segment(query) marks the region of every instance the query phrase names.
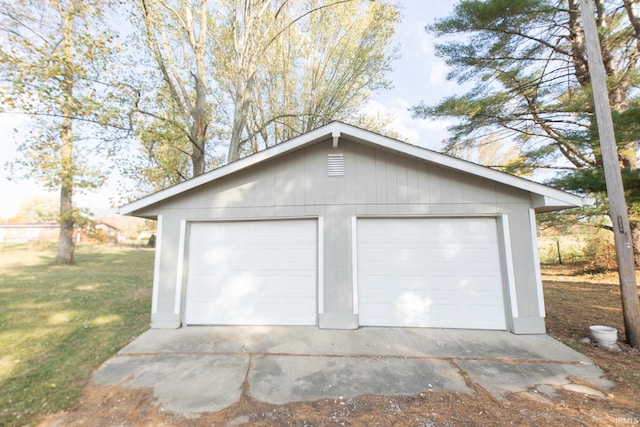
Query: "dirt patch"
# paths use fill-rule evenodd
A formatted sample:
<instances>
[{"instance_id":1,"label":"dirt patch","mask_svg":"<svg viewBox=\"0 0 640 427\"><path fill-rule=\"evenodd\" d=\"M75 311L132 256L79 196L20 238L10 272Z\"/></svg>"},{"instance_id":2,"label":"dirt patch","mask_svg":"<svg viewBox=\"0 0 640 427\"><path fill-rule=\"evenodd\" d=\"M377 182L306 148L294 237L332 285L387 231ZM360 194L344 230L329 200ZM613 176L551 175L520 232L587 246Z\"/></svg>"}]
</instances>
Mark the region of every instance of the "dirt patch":
<instances>
[{"instance_id":1,"label":"dirt patch","mask_svg":"<svg viewBox=\"0 0 640 427\"><path fill-rule=\"evenodd\" d=\"M617 425L622 420L640 416L630 408L637 407L637 403L618 401L617 397L602 399L567 391L559 391L557 399L547 400L532 392L509 396L507 400L499 400L469 381L476 394L472 396L454 393L427 392L412 396L362 396L350 399L327 399L283 405L272 405L255 401L245 396L237 403L219 412L203 414L200 418L189 419L164 411L153 403L153 396L150 390L128 390L118 387L89 386L80 405L70 412L56 415L44 422L43 426L224 426L272 426L276 425L311 426L347 425L372 426L400 425L404 426L511 425L544 425L548 426L573 425Z\"/></svg>"},{"instance_id":2,"label":"dirt patch","mask_svg":"<svg viewBox=\"0 0 640 427\"><path fill-rule=\"evenodd\" d=\"M347 399L326 399L282 405L273 405L253 400L245 390L239 402L219 412L205 413L199 417L190 419L165 411L156 403L151 390L127 389L121 387L87 386L81 402L69 411L52 415L43 422L41 426L244 426L268 426L281 425L304 426L375 426L398 425L407 426L508 425L587 426L640 424L640 353L622 343L620 352L614 353L579 341L588 335L588 325L599 323L617 327L624 341L619 289L616 274L576 275L573 268L555 267L543 269L547 312L547 326L549 334L588 356L607 373L608 378L617 383L613 391L605 391L608 397L602 398L565 390L556 390L557 395L551 399L541 391L535 390L511 395L503 400L496 399L465 376L467 383L474 391L474 395L452 393L426 392L410 396L363 396Z\"/></svg>"}]
</instances>

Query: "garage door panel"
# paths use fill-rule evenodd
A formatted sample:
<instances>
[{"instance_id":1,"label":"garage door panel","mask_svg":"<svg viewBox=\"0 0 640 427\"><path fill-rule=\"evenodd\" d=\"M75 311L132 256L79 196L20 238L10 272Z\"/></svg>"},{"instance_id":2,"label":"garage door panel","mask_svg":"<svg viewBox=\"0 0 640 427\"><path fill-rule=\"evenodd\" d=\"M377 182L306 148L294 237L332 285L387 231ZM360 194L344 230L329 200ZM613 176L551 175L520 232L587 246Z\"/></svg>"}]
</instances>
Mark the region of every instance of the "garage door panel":
<instances>
[{"instance_id":1,"label":"garage door panel","mask_svg":"<svg viewBox=\"0 0 640 427\"><path fill-rule=\"evenodd\" d=\"M309 296L309 289L298 285L304 281L312 280L313 278L307 275L297 275L281 279L277 277L270 278L250 276L245 276L208 276L196 277L189 283L193 286L190 295L194 298L213 298L234 296L236 298L242 298L255 294L259 294L260 298L268 298L272 296L282 299L284 289L286 289L288 299L294 299L298 296L303 297Z\"/></svg>"},{"instance_id":2,"label":"garage door panel","mask_svg":"<svg viewBox=\"0 0 640 427\"><path fill-rule=\"evenodd\" d=\"M195 312L204 313L216 312L230 325L273 325L273 315L268 311L272 308L270 304L255 304L250 307L232 307L226 302L210 303L194 304L192 308ZM276 325L300 325L308 319L307 307L303 307L295 304L282 304L281 309L288 312L288 316L286 320L281 321Z\"/></svg>"},{"instance_id":3,"label":"garage door panel","mask_svg":"<svg viewBox=\"0 0 640 427\"><path fill-rule=\"evenodd\" d=\"M357 223L359 311L361 324L373 326L425 326L436 327L506 329L496 224L493 218L457 218L413 219L361 219Z\"/></svg>"},{"instance_id":4,"label":"garage door panel","mask_svg":"<svg viewBox=\"0 0 640 427\"><path fill-rule=\"evenodd\" d=\"M315 220L287 220L283 221L260 221L221 223L196 223L191 225L189 245L189 263L188 267L186 320L188 324L221 324L312 325L316 323L316 269L317 257Z\"/></svg>"},{"instance_id":5,"label":"garage door panel","mask_svg":"<svg viewBox=\"0 0 640 427\"><path fill-rule=\"evenodd\" d=\"M217 272L224 273L232 272L240 270L250 273L258 272L263 273L269 272L296 271L300 270L305 271L315 268L315 263L311 263L304 259L305 257L310 258L315 256L315 252L308 252L298 251L297 253L289 255L285 250L278 256L271 255L260 259L255 259L256 253L239 254L237 257L215 256L200 258L190 259L190 263L195 264L210 269L216 269ZM282 263L284 259L289 260L286 270L276 264ZM248 259L254 265L248 266Z\"/></svg>"},{"instance_id":6,"label":"garage door panel","mask_svg":"<svg viewBox=\"0 0 640 427\"><path fill-rule=\"evenodd\" d=\"M279 262L285 257L288 261L287 268L307 268L315 266L315 248L308 246L311 244L315 245L315 240L304 246L299 246L280 248L274 252L273 243L269 245L254 245L235 241L234 245L245 245L249 246L245 248L205 247L196 247L190 246L190 261L199 265L220 267L225 265L229 270L241 266L245 269L278 269ZM225 242L212 241L210 245L229 245ZM285 246L287 242L279 241L279 246ZM252 261L250 266L247 262L248 258Z\"/></svg>"}]
</instances>

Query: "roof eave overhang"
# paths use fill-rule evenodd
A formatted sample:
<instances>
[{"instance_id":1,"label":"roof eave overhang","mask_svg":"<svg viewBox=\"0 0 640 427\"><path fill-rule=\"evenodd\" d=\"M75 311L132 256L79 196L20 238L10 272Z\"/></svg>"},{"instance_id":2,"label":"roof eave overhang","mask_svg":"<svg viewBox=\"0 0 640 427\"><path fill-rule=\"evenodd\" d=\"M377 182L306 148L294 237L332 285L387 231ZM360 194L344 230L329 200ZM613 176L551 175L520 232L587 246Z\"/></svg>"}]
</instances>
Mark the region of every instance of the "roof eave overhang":
<instances>
[{"instance_id":1,"label":"roof eave overhang","mask_svg":"<svg viewBox=\"0 0 640 427\"><path fill-rule=\"evenodd\" d=\"M532 196L532 207L536 213L540 213L557 211L567 209L575 208L583 205L581 198L577 201L572 203L564 200L559 200L552 197L536 195Z\"/></svg>"},{"instance_id":2,"label":"roof eave overhang","mask_svg":"<svg viewBox=\"0 0 640 427\"><path fill-rule=\"evenodd\" d=\"M424 160L437 165L480 177L531 193L533 207L537 213L561 210L582 206L586 203L580 197L531 181L473 163L403 142L359 128L339 122L334 122L299 136L290 140L236 161L194 178L137 200L119 208L118 214L138 216L156 220L156 214L144 211L152 206L170 198L201 186L222 177L326 139L333 139L335 145L336 139L343 134L360 141L376 145Z\"/></svg>"},{"instance_id":3,"label":"roof eave overhang","mask_svg":"<svg viewBox=\"0 0 640 427\"><path fill-rule=\"evenodd\" d=\"M325 126L309 132L287 141L220 167L212 171L176 185L157 192L122 206L118 210L118 214L137 216L137 213L155 204L182 193L193 189L224 176L231 174L235 172L258 164L278 156L291 152L329 137L339 136L339 126L342 123L335 122ZM156 219L156 215L139 215L149 219Z\"/></svg>"}]
</instances>

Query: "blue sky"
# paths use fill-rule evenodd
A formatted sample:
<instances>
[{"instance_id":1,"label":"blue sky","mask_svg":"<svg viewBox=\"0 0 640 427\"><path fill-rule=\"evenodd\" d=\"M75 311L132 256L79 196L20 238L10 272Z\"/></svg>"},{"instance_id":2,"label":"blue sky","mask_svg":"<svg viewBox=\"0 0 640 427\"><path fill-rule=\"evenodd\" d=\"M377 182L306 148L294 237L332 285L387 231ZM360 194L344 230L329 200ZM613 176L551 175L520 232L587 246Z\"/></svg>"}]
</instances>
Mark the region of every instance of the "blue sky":
<instances>
[{"instance_id":1,"label":"blue sky","mask_svg":"<svg viewBox=\"0 0 640 427\"><path fill-rule=\"evenodd\" d=\"M366 107L367 111L392 115L394 129L402 134L410 143L433 149L440 149L441 141L446 138L446 121L413 120L408 109L423 100L428 103L434 103L444 97L459 92L456 84L445 79L447 70L444 62L435 57L433 51L433 38L424 31L424 27L438 17L446 16L454 4L453 0L430 1L418 0L405 0L399 2L402 8L403 20L396 32L396 43L400 45L400 59L396 62L394 71L388 76L394 85L394 89L376 95ZM0 114L0 218L5 218L15 215L21 202L39 195L45 194L36 183L28 181L8 181L4 163L16 158L15 138L21 136L13 132L13 128L20 128L25 118L15 115ZM93 194L75 196L75 202L79 207L88 208L96 215L110 214L112 201L117 195L117 191L114 183Z\"/></svg>"},{"instance_id":2,"label":"blue sky","mask_svg":"<svg viewBox=\"0 0 640 427\"><path fill-rule=\"evenodd\" d=\"M432 104L447 96L457 93L459 89L455 82L446 81L447 68L443 61L434 55L434 38L424 30L425 25L433 23L435 19L448 15L455 2L451 0L429 2L417 0L407 0L401 3L404 18L397 31L396 38L401 48L401 57L397 62L394 72L389 76L394 85L394 89L377 95L368 107L370 110L390 114L394 117L394 128L402 134L410 143L433 149L440 149L441 141L447 137L446 127L449 123L442 121L420 120L412 119L408 109L424 100L427 104Z\"/></svg>"}]
</instances>

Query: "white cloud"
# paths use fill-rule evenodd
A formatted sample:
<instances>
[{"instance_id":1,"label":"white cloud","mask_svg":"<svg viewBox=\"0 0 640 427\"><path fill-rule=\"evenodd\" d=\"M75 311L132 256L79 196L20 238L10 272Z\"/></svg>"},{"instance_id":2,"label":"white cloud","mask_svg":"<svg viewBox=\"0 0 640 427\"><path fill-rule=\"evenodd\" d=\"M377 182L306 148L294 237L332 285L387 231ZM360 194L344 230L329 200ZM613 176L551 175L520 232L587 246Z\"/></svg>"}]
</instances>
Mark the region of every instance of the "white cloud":
<instances>
[{"instance_id":1,"label":"white cloud","mask_svg":"<svg viewBox=\"0 0 640 427\"><path fill-rule=\"evenodd\" d=\"M401 98L394 98L386 103L378 100L370 100L363 110L370 114L374 115L378 114L384 117L390 117L392 120L392 128L410 143L416 145L435 150L439 150L441 146L441 142L446 138L447 134L446 128L452 123L444 120L418 119L414 119L409 109L411 106L407 101Z\"/></svg>"},{"instance_id":2,"label":"white cloud","mask_svg":"<svg viewBox=\"0 0 640 427\"><path fill-rule=\"evenodd\" d=\"M420 48L419 51L422 55L429 57L434 57L434 47L435 39L433 35L425 31L426 21L420 21L416 23L417 28L419 26L420 31L415 33L413 36L418 38Z\"/></svg>"},{"instance_id":3,"label":"white cloud","mask_svg":"<svg viewBox=\"0 0 640 427\"><path fill-rule=\"evenodd\" d=\"M434 85L445 85L449 86L452 84L446 78L447 73L449 69L443 61L437 61L432 64L430 69L429 78L429 82Z\"/></svg>"}]
</instances>

